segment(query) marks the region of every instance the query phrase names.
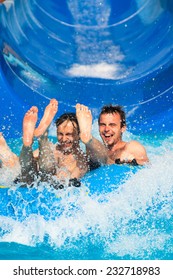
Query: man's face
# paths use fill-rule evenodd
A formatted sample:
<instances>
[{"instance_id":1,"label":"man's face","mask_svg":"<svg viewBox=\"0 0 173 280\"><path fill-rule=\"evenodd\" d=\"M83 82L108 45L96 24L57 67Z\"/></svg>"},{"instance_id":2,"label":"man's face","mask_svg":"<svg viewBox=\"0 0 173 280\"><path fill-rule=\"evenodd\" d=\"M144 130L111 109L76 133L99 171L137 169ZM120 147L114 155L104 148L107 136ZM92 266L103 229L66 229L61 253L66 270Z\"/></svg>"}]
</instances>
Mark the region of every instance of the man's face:
<instances>
[{"instance_id":1,"label":"man's face","mask_svg":"<svg viewBox=\"0 0 173 280\"><path fill-rule=\"evenodd\" d=\"M103 114L100 116L99 129L100 135L105 145L109 147L116 145L122 138L122 134L125 130L126 128L125 126L121 127L121 121L120 116L118 113L114 113L112 114Z\"/></svg>"},{"instance_id":2,"label":"man's face","mask_svg":"<svg viewBox=\"0 0 173 280\"><path fill-rule=\"evenodd\" d=\"M71 151L75 146L75 145L79 143L79 136L77 130L76 124L71 122L72 121L67 120L58 126L57 131L57 135L58 141L60 145L62 151L67 152L71 152Z\"/></svg>"}]
</instances>

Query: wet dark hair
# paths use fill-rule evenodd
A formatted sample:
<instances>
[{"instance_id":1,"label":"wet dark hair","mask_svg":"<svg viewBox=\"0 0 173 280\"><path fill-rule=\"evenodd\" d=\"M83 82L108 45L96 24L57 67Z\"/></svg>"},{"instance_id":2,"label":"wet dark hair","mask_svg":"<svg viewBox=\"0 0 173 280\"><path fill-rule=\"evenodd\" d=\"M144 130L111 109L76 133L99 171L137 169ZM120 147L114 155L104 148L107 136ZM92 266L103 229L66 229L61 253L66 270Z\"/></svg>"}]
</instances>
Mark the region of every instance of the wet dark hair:
<instances>
[{"instance_id":1,"label":"wet dark hair","mask_svg":"<svg viewBox=\"0 0 173 280\"><path fill-rule=\"evenodd\" d=\"M121 127L126 126L126 118L125 113L122 107L123 106L118 105L114 105L116 106L109 104L111 105L106 105L103 107L102 108L99 116L98 123L100 123L100 119L101 115L106 114L118 114L120 115L121 123Z\"/></svg>"},{"instance_id":2,"label":"wet dark hair","mask_svg":"<svg viewBox=\"0 0 173 280\"><path fill-rule=\"evenodd\" d=\"M57 128L59 128L57 127L63 123L63 122L67 121L71 121L73 125L73 127L76 129L77 128L78 135L80 132L78 121L75 113L66 113L62 114L58 119L56 119L55 123ZM74 125L75 123L76 125L76 126Z\"/></svg>"}]
</instances>

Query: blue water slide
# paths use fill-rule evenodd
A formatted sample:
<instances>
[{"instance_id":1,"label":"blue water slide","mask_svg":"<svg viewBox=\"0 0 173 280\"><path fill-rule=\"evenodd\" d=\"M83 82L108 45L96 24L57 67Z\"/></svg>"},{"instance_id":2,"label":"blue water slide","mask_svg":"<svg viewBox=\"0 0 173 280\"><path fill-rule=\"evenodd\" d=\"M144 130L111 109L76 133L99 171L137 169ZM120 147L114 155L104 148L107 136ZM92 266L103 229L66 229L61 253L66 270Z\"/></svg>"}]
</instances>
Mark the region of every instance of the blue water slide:
<instances>
[{"instance_id":1,"label":"blue water slide","mask_svg":"<svg viewBox=\"0 0 173 280\"><path fill-rule=\"evenodd\" d=\"M40 116L49 99L56 97L59 101L59 114L65 111L74 111L75 104L79 102L87 105L92 109L93 117L97 118L101 107L105 104L116 103L123 105L127 113L129 130L135 133L168 133L172 130L173 106L173 6L172 0L66 0L51 0L47 1L37 0L7 0L0 4L0 94L1 98L0 107L0 130L8 137L17 137L21 136L22 119L26 110L32 105L38 105Z\"/></svg>"}]
</instances>

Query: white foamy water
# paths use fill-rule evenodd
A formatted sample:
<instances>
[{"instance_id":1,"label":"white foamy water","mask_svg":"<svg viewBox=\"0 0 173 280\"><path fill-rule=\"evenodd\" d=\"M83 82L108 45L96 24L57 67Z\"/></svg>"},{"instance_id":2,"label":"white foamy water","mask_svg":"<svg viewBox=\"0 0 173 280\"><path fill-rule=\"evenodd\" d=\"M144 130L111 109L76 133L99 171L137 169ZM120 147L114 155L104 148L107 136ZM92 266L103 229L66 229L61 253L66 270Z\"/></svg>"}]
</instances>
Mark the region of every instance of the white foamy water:
<instances>
[{"instance_id":1,"label":"white foamy water","mask_svg":"<svg viewBox=\"0 0 173 280\"><path fill-rule=\"evenodd\" d=\"M105 62L101 62L101 63L87 65L77 64L73 64L72 66L67 72L68 75L74 77L88 77L106 79L112 79L110 80L120 79L126 77L129 72L124 66L117 63L113 64L109 64Z\"/></svg>"},{"instance_id":2,"label":"white foamy water","mask_svg":"<svg viewBox=\"0 0 173 280\"><path fill-rule=\"evenodd\" d=\"M119 46L117 46L113 40L113 36L110 30L106 28L109 24L109 20L111 12L110 2L106 0L98 1L87 1L85 0L80 2L76 0L68 0L68 6L71 13L74 19L74 26L75 30L74 34L74 38L76 46L76 56L74 60L75 62L66 72L67 75L73 77L86 77L108 79L120 79L126 77L132 69L128 68L123 65L124 55L122 51Z\"/></svg>"},{"instance_id":3,"label":"white foamy water","mask_svg":"<svg viewBox=\"0 0 173 280\"><path fill-rule=\"evenodd\" d=\"M0 217L0 240L7 242L15 242L31 246L35 246L44 242L45 236L47 236L49 244L55 248L59 248L62 246L71 246L74 250L76 242L82 238L88 240L96 246L100 244L104 245L105 254L122 257L128 254L132 257L137 257L141 258L151 254L158 250L168 250L168 245L171 241L173 229L171 223L173 212L172 204L173 196L173 159L172 136L160 141L159 145L145 141L146 146L150 160L150 164L145 168L140 170L123 183L120 183L119 187L107 194L92 195L88 195L90 186L82 185L82 188L68 188L62 191L54 191L58 199L48 203L49 198L44 197L41 188L38 198L36 199L38 207L42 207L49 215L45 218L45 214L31 214L22 220L15 220L11 217ZM20 204L16 206L16 199L13 205L17 217L21 213ZM28 205L26 200L23 211L23 218ZM131 136L127 133L126 138ZM19 202L22 197L18 196ZM12 195L11 190L8 196ZM171 253L171 247L168 252Z\"/></svg>"}]
</instances>

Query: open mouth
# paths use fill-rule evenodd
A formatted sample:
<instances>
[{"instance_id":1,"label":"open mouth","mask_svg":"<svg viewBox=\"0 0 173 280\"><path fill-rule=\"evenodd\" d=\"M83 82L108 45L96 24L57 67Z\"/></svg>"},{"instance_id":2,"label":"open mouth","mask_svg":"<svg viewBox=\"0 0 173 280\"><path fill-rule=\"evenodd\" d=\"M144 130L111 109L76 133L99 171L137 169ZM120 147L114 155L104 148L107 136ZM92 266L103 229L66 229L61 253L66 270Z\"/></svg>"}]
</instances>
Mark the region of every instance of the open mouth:
<instances>
[{"instance_id":1,"label":"open mouth","mask_svg":"<svg viewBox=\"0 0 173 280\"><path fill-rule=\"evenodd\" d=\"M68 147L71 146L71 143L67 143L63 144L64 147Z\"/></svg>"},{"instance_id":2,"label":"open mouth","mask_svg":"<svg viewBox=\"0 0 173 280\"><path fill-rule=\"evenodd\" d=\"M112 135L103 135L105 140L108 141L111 139L112 139Z\"/></svg>"},{"instance_id":3,"label":"open mouth","mask_svg":"<svg viewBox=\"0 0 173 280\"><path fill-rule=\"evenodd\" d=\"M64 149L68 148L72 146L72 143L71 142L67 142L65 143L61 143L61 145Z\"/></svg>"}]
</instances>

